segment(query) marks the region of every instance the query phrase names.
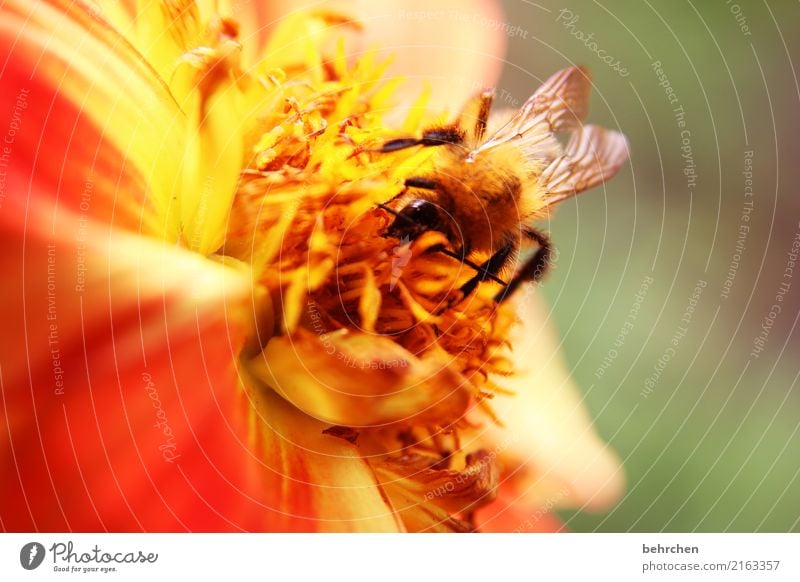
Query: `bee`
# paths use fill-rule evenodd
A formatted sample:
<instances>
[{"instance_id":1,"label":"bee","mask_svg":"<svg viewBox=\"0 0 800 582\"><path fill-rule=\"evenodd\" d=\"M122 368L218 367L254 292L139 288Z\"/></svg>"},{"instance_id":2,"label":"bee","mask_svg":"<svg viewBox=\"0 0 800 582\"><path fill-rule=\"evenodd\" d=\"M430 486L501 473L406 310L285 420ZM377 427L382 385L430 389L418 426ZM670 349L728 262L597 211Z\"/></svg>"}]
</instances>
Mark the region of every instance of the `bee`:
<instances>
[{"instance_id":1,"label":"bee","mask_svg":"<svg viewBox=\"0 0 800 582\"><path fill-rule=\"evenodd\" d=\"M549 267L552 251L549 237L534 226L535 221L547 215L552 206L613 177L629 157L626 137L618 132L582 123L587 114L591 85L590 72L582 65L560 71L548 79L503 126L486 138L493 98L492 91L483 91L468 102L454 124L426 129L421 137L393 139L382 144L378 151L388 153L412 147L438 147L430 174L407 178L403 192L381 207L395 216L385 234L409 243L430 229L443 233L452 248L436 249L462 261L477 273L460 288L462 298L466 297L483 281L491 279L504 285L493 299L500 304L524 282L539 280ZM534 243L538 248L507 283L499 277L523 247ZM471 261L470 257L478 254L490 257L481 264ZM559 134L569 135L565 146L557 139Z\"/></svg>"}]
</instances>

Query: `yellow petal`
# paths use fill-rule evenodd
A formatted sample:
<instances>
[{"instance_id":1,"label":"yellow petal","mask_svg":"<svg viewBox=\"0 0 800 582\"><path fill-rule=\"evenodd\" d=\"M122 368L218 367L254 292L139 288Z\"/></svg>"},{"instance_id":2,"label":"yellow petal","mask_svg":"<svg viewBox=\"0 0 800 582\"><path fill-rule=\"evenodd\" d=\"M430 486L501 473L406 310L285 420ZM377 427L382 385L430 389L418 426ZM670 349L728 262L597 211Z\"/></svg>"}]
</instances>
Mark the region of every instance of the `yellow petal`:
<instances>
[{"instance_id":1,"label":"yellow petal","mask_svg":"<svg viewBox=\"0 0 800 582\"><path fill-rule=\"evenodd\" d=\"M118 31L126 37L165 80L169 80L182 54L202 44L204 33L211 16L210 11L204 11L202 5L194 0L94 0L93 4L115 27Z\"/></svg>"},{"instance_id":2,"label":"yellow petal","mask_svg":"<svg viewBox=\"0 0 800 582\"><path fill-rule=\"evenodd\" d=\"M341 33L343 28L359 28L358 24L347 16L328 10L317 10L309 12L286 10L280 17L279 24L271 33L264 52L264 59L259 65L260 69L265 71L274 68L281 68L288 72L301 70L310 73L314 83L323 83L324 77L323 59L321 48L332 33Z\"/></svg>"},{"instance_id":3,"label":"yellow petal","mask_svg":"<svg viewBox=\"0 0 800 582\"><path fill-rule=\"evenodd\" d=\"M239 90L237 84L239 48L233 41L224 41L217 49L199 50L185 54L175 73L172 88L182 108L186 113L189 127L187 144L183 154L181 169L182 178L179 202L181 226L184 241L188 247L202 254L211 254L222 245L229 214L243 162L243 135L247 129L239 110Z\"/></svg>"},{"instance_id":4,"label":"yellow petal","mask_svg":"<svg viewBox=\"0 0 800 582\"><path fill-rule=\"evenodd\" d=\"M220 247L239 174L244 162L244 135L252 130L253 117L241 113L242 93L238 84L243 80L239 65L240 46L232 38L235 32L211 10L211 2L196 3L192 0L142 1L134 5L103 2L97 13L86 11L65 0L49 0L42 10L27 10L44 29L38 32L28 25L26 33L46 47L54 84L68 85L66 94L91 113L99 125L150 181L162 236L172 241L180 240L191 249L207 256ZM96 14L107 15L119 29L114 29ZM250 101L259 97L251 89Z\"/></svg>"},{"instance_id":5,"label":"yellow petal","mask_svg":"<svg viewBox=\"0 0 800 582\"><path fill-rule=\"evenodd\" d=\"M460 376L436 359L421 360L388 338L343 330L319 335L301 328L294 335L271 338L263 353L249 362L251 372L291 403L315 418L334 424L357 427L375 426L399 422L429 422L445 426L463 416L469 402L469 393Z\"/></svg>"}]
</instances>

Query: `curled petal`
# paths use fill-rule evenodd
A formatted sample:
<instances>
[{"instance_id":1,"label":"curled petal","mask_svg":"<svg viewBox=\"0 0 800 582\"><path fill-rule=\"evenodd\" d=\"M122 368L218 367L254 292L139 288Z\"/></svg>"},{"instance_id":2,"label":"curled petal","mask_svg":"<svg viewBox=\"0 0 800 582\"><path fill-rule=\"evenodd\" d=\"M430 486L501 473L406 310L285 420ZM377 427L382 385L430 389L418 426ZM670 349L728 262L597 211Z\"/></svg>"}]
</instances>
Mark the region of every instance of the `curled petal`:
<instances>
[{"instance_id":1,"label":"curled petal","mask_svg":"<svg viewBox=\"0 0 800 582\"><path fill-rule=\"evenodd\" d=\"M343 330L319 336L301 327L293 336L272 337L263 353L248 363L253 373L288 401L315 418L334 424L357 427L375 426L399 422L430 422L446 426L461 418L469 403L469 394L460 376L435 359L419 359L388 338Z\"/></svg>"}]
</instances>

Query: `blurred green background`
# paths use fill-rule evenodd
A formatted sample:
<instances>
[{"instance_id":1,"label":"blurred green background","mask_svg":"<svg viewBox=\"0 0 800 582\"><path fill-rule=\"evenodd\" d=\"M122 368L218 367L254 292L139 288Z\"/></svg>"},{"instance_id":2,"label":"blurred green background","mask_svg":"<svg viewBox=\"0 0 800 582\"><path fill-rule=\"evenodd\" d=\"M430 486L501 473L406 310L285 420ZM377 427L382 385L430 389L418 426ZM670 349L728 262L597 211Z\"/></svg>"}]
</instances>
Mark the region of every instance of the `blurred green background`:
<instances>
[{"instance_id":1,"label":"blurred green background","mask_svg":"<svg viewBox=\"0 0 800 582\"><path fill-rule=\"evenodd\" d=\"M601 434L622 457L628 477L628 494L614 510L602 516L579 512L561 514L574 531L800 531L800 402L797 325L800 308L800 262L789 271L793 239L800 234L800 143L799 88L794 62L800 63L800 41L793 30L800 21L798 2L600 2L577 0L569 2L505 0L508 29L508 53L500 88L509 106L521 102L552 72L574 63L584 63L594 71L595 90L590 121L621 130L629 137L633 162L607 185L562 205L548 226L560 252L555 270L541 290L551 305L567 359ZM748 189L746 170L752 171L752 196ZM679 127L678 107L683 109L685 127ZM755 342L763 340L763 351L754 355ZM672 87L674 104L669 101L665 83ZM773 304L782 310L768 320Z\"/></svg>"}]
</instances>

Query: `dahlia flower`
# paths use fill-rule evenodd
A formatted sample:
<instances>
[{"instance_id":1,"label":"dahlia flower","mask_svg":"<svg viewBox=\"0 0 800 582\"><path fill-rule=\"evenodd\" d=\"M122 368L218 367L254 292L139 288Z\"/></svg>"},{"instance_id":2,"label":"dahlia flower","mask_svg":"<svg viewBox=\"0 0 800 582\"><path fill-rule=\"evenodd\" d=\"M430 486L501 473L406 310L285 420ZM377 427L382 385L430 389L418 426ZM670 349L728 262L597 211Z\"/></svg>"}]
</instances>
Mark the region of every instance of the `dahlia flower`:
<instances>
[{"instance_id":1,"label":"dahlia flower","mask_svg":"<svg viewBox=\"0 0 800 582\"><path fill-rule=\"evenodd\" d=\"M606 508L618 498L623 484L618 460L599 439L557 352L557 344L534 294L522 292L499 308L492 302L496 284L484 282L467 302L442 299L473 273L459 261L435 251L443 236L432 231L404 246L384 234L391 217L376 205L397 196L406 177L429 164L431 152L414 149L385 155L372 152L375 145L447 118L417 98L398 127L383 119L403 98L398 80L385 78L386 63L368 52L354 59L339 36L363 27L354 17L326 10L293 13L280 21L263 44L253 23L220 2L183 0L141 1L6 0L0 9L3 142L0 148L0 234L3 243L0 366L1 446L0 523L8 531L537 531L559 529L552 507Z\"/></svg>"}]
</instances>

